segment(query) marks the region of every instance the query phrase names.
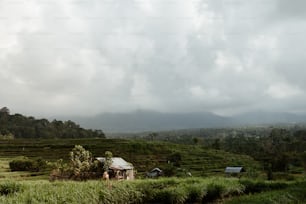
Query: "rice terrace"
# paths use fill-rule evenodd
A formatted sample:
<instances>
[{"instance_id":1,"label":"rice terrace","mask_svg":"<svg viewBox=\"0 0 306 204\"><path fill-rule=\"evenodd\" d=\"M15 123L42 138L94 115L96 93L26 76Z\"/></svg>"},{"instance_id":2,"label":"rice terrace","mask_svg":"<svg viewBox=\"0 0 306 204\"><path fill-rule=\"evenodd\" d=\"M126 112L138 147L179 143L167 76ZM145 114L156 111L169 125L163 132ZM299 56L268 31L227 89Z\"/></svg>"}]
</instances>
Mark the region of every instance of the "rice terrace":
<instances>
[{"instance_id":1,"label":"rice terrace","mask_svg":"<svg viewBox=\"0 0 306 204\"><path fill-rule=\"evenodd\" d=\"M39 120L19 114L12 115L2 110L1 114L0 169L0 203L301 203L305 202L305 155L304 148L306 131L301 127L282 129L277 128L269 129L237 128L236 132L255 133L262 132L262 137L248 137L240 136L238 142L237 137L231 138L229 145L227 139L230 135L223 138L209 136L214 132L217 136L220 129L203 129L206 137L186 137L185 131L169 138L169 132L151 133L137 133L131 138L117 138L109 139L100 131L88 130L90 133L100 132L91 137L81 138L71 138L70 131L78 135L78 131L86 133L86 129L80 127L71 121L65 122L57 121ZM54 130L57 134L67 138L51 138ZM24 138L20 132L24 132L29 138ZM278 141L279 144L272 145L271 141ZM40 137L39 132L49 137ZM223 133L233 131L224 129ZM109 177L104 178L105 171ZM287 152L279 152L283 148ZM153 174L157 169L159 174ZM264 136L266 131L269 136ZM262 150L254 152L258 148Z\"/></svg>"}]
</instances>

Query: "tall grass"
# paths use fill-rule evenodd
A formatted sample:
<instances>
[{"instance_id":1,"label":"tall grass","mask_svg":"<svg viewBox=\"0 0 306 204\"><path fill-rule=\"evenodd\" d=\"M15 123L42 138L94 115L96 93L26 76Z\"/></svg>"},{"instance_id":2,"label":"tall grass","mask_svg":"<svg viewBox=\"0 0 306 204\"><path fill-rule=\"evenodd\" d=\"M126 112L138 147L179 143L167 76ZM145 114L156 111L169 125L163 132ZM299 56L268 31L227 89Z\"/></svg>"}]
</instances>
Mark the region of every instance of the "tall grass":
<instances>
[{"instance_id":1,"label":"tall grass","mask_svg":"<svg viewBox=\"0 0 306 204\"><path fill-rule=\"evenodd\" d=\"M241 180L233 178L209 177L211 178L162 178L154 180L114 181L104 182L106 181L88 181L84 182L68 181L62 181L50 182L45 180L33 181L4 181L0 182L0 203L27 203L36 204L40 203L57 204L63 203L80 204L84 203L99 204L120 204L133 203L137 204L142 203L208 203L218 201L234 203L303 203L306 199L306 182L270 182L250 180Z\"/></svg>"},{"instance_id":2,"label":"tall grass","mask_svg":"<svg viewBox=\"0 0 306 204\"><path fill-rule=\"evenodd\" d=\"M52 203L56 204L61 203L102 203L100 204L121 203L192 203L205 201L206 197L215 193L213 199L211 196L210 200L218 199L239 194L243 190L243 186L239 183L237 179L211 178L207 179L199 178L180 179L176 178L162 178L164 179L152 180L118 181L111 181L107 183L104 181L96 181L78 182L68 181L64 182L32 181L11 182L15 185L18 186L23 190L17 190L6 196L0 196L0 203Z\"/></svg>"},{"instance_id":3,"label":"tall grass","mask_svg":"<svg viewBox=\"0 0 306 204\"><path fill-rule=\"evenodd\" d=\"M235 204L242 203L259 204L263 204L267 203L268 204L273 203L277 204L298 203L306 203L306 181L302 180L295 182L273 181L274 182L266 181L262 181L242 180L241 182L245 186L246 190L245 191L245 195L228 200L226 203Z\"/></svg>"}]
</instances>

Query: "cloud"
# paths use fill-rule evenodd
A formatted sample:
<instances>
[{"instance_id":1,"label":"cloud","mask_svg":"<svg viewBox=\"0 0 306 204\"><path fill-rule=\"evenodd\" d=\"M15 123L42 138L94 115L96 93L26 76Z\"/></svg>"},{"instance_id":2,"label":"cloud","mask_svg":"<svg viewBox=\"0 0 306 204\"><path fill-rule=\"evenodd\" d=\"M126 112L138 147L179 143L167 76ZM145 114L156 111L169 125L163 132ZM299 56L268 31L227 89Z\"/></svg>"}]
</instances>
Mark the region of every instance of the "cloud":
<instances>
[{"instance_id":1,"label":"cloud","mask_svg":"<svg viewBox=\"0 0 306 204\"><path fill-rule=\"evenodd\" d=\"M42 1L32 0L15 2L1 1L0 12L0 85L1 105L10 107L13 111L36 115L89 115L101 112L119 112L140 109L148 109L169 112L208 111L224 114L231 114L255 110L292 111L304 111L302 105L305 101L305 46L302 42L306 31L305 16L302 11L303 1L292 2L286 1L268 1L258 0L250 2L239 0L230 0L216 1L210 0L182 1L161 0L147 1L130 0L84 1Z\"/></svg>"}]
</instances>

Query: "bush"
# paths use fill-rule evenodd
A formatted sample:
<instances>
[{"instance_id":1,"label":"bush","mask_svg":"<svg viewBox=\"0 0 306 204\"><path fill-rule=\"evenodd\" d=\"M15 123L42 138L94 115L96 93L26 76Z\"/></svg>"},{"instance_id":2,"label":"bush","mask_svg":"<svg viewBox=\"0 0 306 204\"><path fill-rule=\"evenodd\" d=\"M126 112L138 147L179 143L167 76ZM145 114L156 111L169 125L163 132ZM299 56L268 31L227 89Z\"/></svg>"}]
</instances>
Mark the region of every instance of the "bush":
<instances>
[{"instance_id":1,"label":"bush","mask_svg":"<svg viewBox=\"0 0 306 204\"><path fill-rule=\"evenodd\" d=\"M207 185L207 193L203 200L205 202L209 202L219 198L222 198L222 194L225 188L225 186L221 185L222 184L211 183Z\"/></svg>"},{"instance_id":2,"label":"bush","mask_svg":"<svg viewBox=\"0 0 306 204\"><path fill-rule=\"evenodd\" d=\"M206 186L202 184L190 184L185 186L187 193L188 191L188 196L187 203L200 203L203 199L205 195L206 197L207 191Z\"/></svg>"},{"instance_id":3,"label":"bush","mask_svg":"<svg viewBox=\"0 0 306 204\"><path fill-rule=\"evenodd\" d=\"M21 191L21 185L14 182L7 181L5 182L0 184L0 195L7 195L15 193Z\"/></svg>"},{"instance_id":4,"label":"bush","mask_svg":"<svg viewBox=\"0 0 306 204\"><path fill-rule=\"evenodd\" d=\"M156 193L153 200L152 199L152 203L185 203L188 197L187 193L185 189L181 187L173 187L169 188L166 188L156 192Z\"/></svg>"},{"instance_id":5,"label":"bush","mask_svg":"<svg viewBox=\"0 0 306 204\"><path fill-rule=\"evenodd\" d=\"M36 172L41 171L41 170L46 168L47 165L45 161L41 158L35 159L37 160L32 160L26 157L20 157L10 162L9 163L9 164L11 171L29 171Z\"/></svg>"},{"instance_id":6,"label":"bush","mask_svg":"<svg viewBox=\"0 0 306 204\"><path fill-rule=\"evenodd\" d=\"M271 182L259 181L255 181L246 179L238 181L244 186L245 186L245 191L243 192L247 194L252 193L258 193L263 191L274 190L286 188L289 185L283 182Z\"/></svg>"}]
</instances>

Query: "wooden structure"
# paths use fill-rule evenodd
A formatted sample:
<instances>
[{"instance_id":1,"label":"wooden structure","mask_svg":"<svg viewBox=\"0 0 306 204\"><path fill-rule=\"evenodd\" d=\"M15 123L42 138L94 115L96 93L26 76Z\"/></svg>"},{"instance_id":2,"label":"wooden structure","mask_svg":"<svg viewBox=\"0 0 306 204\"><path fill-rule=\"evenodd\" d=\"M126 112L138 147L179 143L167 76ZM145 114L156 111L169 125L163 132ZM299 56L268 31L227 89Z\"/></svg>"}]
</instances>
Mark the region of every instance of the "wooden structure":
<instances>
[{"instance_id":1,"label":"wooden structure","mask_svg":"<svg viewBox=\"0 0 306 204\"><path fill-rule=\"evenodd\" d=\"M134 179L134 168L132 164L124 160L123 158L119 157L111 157L112 163L109 168L109 178L114 178L119 180L123 179L126 180L130 180ZM102 163L106 162L105 161L105 157L97 157L96 159Z\"/></svg>"}]
</instances>

